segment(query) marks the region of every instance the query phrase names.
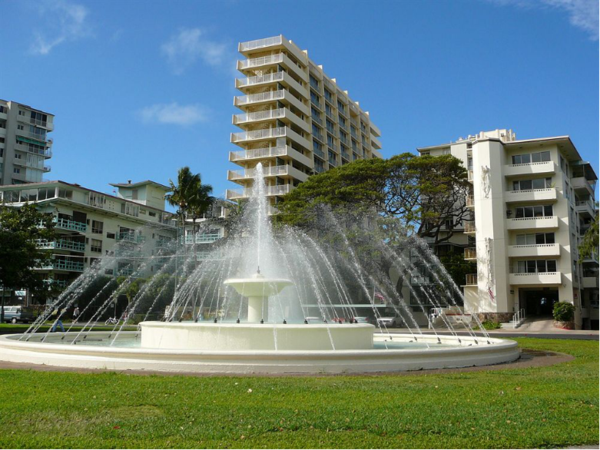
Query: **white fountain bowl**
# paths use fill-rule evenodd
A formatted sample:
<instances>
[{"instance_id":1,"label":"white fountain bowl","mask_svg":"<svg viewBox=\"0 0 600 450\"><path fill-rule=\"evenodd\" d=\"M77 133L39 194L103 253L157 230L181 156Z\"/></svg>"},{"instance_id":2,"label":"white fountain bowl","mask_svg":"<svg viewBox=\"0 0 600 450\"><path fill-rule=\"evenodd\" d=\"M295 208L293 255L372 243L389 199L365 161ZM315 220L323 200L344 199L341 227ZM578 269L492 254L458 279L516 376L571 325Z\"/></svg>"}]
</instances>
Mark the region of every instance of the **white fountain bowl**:
<instances>
[{"instance_id":1,"label":"white fountain bowl","mask_svg":"<svg viewBox=\"0 0 600 450\"><path fill-rule=\"evenodd\" d=\"M252 323L167 322L141 322L141 348L202 350L207 351L269 351L278 350L291 351L364 350L373 349L373 334L375 327L369 324L259 324Z\"/></svg>"},{"instance_id":2,"label":"white fountain bowl","mask_svg":"<svg viewBox=\"0 0 600 450\"><path fill-rule=\"evenodd\" d=\"M460 344L454 336L440 336L441 343L456 346L446 348L438 344L438 337L430 335L419 335L418 340L421 345L425 344L430 348L410 348L415 336L404 334L374 334L374 341L381 344L392 339L397 342L410 344L408 348L397 350L375 349L365 350L287 351L216 351L110 347L86 345L81 341L76 345L60 344L63 333L57 333L49 336L45 344L39 341L45 334L26 335L32 339L28 342L18 340L22 335L0 335L0 361L78 368L117 370L132 370L189 373L267 374L320 373L360 373L409 371L427 369L456 368L506 363L514 361L519 358L520 353L516 341L477 337L460 337ZM90 332L87 340L102 339L109 341L108 332ZM138 332L122 332L120 336L133 338ZM67 333L66 340L75 338L78 333Z\"/></svg>"},{"instance_id":3,"label":"white fountain bowl","mask_svg":"<svg viewBox=\"0 0 600 450\"><path fill-rule=\"evenodd\" d=\"M225 280L223 284L231 286L241 295L247 297L269 297L277 294L287 286L293 285L292 281L285 279L264 278L259 276L252 277L254 278L232 279Z\"/></svg>"}]
</instances>

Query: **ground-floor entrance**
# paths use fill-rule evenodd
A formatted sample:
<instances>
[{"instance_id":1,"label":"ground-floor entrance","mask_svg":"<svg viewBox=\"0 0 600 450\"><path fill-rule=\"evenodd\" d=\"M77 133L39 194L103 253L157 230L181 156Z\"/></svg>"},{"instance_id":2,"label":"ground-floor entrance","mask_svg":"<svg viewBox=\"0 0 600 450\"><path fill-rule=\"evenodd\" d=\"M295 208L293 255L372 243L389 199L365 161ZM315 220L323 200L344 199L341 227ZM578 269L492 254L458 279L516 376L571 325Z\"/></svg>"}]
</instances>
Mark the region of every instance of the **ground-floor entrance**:
<instances>
[{"instance_id":1,"label":"ground-floor entrance","mask_svg":"<svg viewBox=\"0 0 600 450\"><path fill-rule=\"evenodd\" d=\"M545 288L541 289L537 288L519 288L519 305L520 309L525 309L526 315L528 317L551 317L552 315L554 304L559 301L558 288Z\"/></svg>"}]
</instances>

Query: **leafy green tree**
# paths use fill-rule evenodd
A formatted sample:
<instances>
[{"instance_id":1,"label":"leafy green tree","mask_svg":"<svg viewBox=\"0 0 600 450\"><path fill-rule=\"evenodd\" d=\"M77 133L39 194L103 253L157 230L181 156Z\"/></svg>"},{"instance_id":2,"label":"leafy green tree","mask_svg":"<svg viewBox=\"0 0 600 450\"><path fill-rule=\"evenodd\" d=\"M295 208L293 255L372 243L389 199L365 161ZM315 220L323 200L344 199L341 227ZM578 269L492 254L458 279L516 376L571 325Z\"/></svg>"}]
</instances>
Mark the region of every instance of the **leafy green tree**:
<instances>
[{"instance_id":1,"label":"leafy green tree","mask_svg":"<svg viewBox=\"0 0 600 450\"><path fill-rule=\"evenodd\" d=\"M177 207L177 214L180 221L180 226L184 226L187 214L197 195L198 188L201 183L200 175L192 173L189 167L180 168L178 172L177 185L171 180L169 180L171 190L165 197L166 201L171 205Z\"/></svg>"},{"instance_id":2,"label":"leafy green tree","mask_svg":"<svg viewBox=\"0 0 600 450\"><path fill-rule=\"evenodd\" d=\"M579 247L580 260L588 259L594 254L598 254L599 242L599 230L598 226L599 222L598 211L596 211L596 217L593 223L588 229L585 234Z\"/></svg>"},{"instance_id":3,"label":"leafy green tree","mask_svg":"<svg viewBox=\"0 0 600 450\"><path fill-rule=\"evenodd\" d=\"M468 191L467 172L460 160L450 155L438 156L416 156L410 153L404 153L386 160L380 159L360 160L311 177L296 189L285 196L279 207L281 214L277 216L277 221L309 228L318 221L320 212L314 208L320 204L327 204L334 210L352 211L356 214L368 211L379 213L381 219L379 223L387 232L387 238L392 240L400 236L416 236L432 238L434 245L451 239L454 226L461 225L470 213L466 206L466 199Z\"/></svg>"},{"instance_id":4,"label":"leafy green tree","mask_svg":"<svg viewBox=\"0 0 600 450\"><path fill-rule=\"evenodd\" d=\"M197 220L203 217L209 212L215 201L215 198L211 195L213 190L212 186L208 184L202 184L201 174L197 174L197 182L191 193L192 195L189 201L189 205L188 212L192 219L193 225L192 229L194 238L193 243L194 259L195 263L193 264L197 265L196 253L197 251L197 245L195 237L197 232L199 231L196 226Z\"/></svg>"},{"instance_id":5,"label":"leafy green tree","mask_svg":"<svg viewBox=\"0 0 600 450\"><path fill-rule=\"evenodd\" d=\"M52 215L39 212L35 206L27 204L19 208L0 206L0 284L3 288L1 315L0 320L4 322L4 289L28 289L33 296L44 297L48 295L48 287L44 282L45 275L36 270L42 267L50 261L51 253L47 250L38 249L38 241L43 240L51 241L55 238L54 224Z\"/></svg>"}]
</instances>

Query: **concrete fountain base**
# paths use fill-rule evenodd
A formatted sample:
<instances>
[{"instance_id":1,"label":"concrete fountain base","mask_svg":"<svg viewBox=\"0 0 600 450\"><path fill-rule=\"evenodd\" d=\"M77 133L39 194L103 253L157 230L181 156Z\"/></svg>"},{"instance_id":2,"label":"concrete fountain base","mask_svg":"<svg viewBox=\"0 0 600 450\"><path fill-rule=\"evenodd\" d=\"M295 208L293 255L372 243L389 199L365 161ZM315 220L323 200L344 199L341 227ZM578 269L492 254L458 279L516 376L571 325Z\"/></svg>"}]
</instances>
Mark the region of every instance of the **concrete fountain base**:
<instances>
[{"instance_id":1,"label":"concrete fountain base","mask_svg":"<svg viewBox=\"0 0 600 450\"><path fill-rule=\"evenodd\" d=\"M40 364L74 368L89 368L115 370L142 370L189 373L266 374L294 374L394 372L427 369L456 368L506 363L519 359L520 352L516 342L507 340L461 337L460 343L452 336L440 336L441 346L436 336L418 336L419 347L414 347L414 336L402 334L373 334L373 341L379 346L392 342L402 345L406 344L406 348L396 349L296 351L251 350L245 351L213 351L172 349L109 347L111 340L108 332L90 332L86 341L80 340L75 346L61 343L74 339L77 333L67 333L64 342L60 339L66 334L58 333L49 336L44 343L40 341L44 334L33 334L28 342L18 340L21 335L0 335L0 361ZM134 339L138 332L122 332L118 339Z\"/></svg>"},{"instance_id":2,"label":"concrete fountain base","mask_svg":"<svg viewBox=\"0 0 600 450\"><path fill-rule=\"evenodd\" d=\"M244 323L219 323L201 322L197 323L157 322L141 322L141 348L178 349L212 351L267 351L271 350L286 351L351 350L365 350L373 348L373 334L375 327L369 324L266 324Z\"/></svg>"}]
</instances>

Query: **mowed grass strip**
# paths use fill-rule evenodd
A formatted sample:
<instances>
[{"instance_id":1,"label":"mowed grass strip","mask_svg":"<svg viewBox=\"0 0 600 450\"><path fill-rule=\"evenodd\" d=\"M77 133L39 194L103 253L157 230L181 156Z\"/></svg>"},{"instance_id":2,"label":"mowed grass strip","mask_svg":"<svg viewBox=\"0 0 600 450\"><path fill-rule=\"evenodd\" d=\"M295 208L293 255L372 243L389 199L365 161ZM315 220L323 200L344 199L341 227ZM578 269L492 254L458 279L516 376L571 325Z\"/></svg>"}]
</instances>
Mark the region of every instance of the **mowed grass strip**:
<instances>
[{"instance_id":1,"label":"mowed grass strip","mask_svg":"<svg viewBox=\"0 0 600 450\"><path fill-rule=\"evenodd\" d=\"M5 448L206 448L551 448L599 443L598 341L517 339L523 348L571 353L576 359L556 366L439 374L305 377L221 377L145 376L110 373L70 373L15 370L0 370L0 447Z\"/></svg>"}]
</instances>

